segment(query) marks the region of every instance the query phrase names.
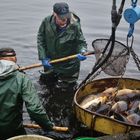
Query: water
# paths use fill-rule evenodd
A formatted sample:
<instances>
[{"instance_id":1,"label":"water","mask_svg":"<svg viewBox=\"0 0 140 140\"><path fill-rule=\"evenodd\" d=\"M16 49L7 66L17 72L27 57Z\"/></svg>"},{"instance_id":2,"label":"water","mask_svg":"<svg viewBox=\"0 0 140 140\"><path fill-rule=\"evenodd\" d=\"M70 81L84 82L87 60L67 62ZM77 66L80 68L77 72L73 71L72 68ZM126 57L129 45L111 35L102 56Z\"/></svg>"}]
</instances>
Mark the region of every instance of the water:
<instances>
[{"instance_id":1,"label":"water","mask_svg":"<svg viewBox=\"0 0 140 140\"><path fill-rule=\"evenodd\" d=\"M37 51L36 42L37 32L41 22L44 17L52 13L52 7L55 2L60 2L57 0L23 0L25 1L17 0L0 0L1 4L0 5L0 47L12 47L17 51L18 64L21 66L25 66L37 63L39 63ZM112 27L111 18L111 11L112 1L108 0L103 1L93 0L85 0L87 1L75 0L73 1L63 0L69 4L71 11L74 11L81 19L81 23L83 32L87 41L89 50L93 50L92 47L92 41L98 38L109 38L111 34L111 25ZM126 44L126 37L128 32L129 24L124 20L123 15L116 32L116 40ZM81 64L81 71L79 79L79 82L81 82L91 70L95 62L95 56L89 56L88 59ZM46 91L46 89L38 84L39 75L40 75L38 71L43 69L41 67L36 69L27 70L26 73L31 79L38 89L39 93L43 95ZM140 73L137 68L136 65L131 57L126 70L125 77L140 78ZM134 39L134 43L133 47L138 56L140 57L140 45L139 47L140 41L140 20L135 24ZM124 9L128 8L132 2L129 0L127 0ZM117 1L117 7L118 9L121 1ZM104 77L104 74L101 74L100 77Z\"/></svg>"},{"instance_id":2,"label":"water","mask_svg":"<svg viewBox=\"0 0 140 140\"><path fill-rule=\"evenodd\" d=\"M0 47L12 47L16 50L18 59L18 63L22 66L31 65L29 64L39 63L38 58L36 44L36 37L38 29L42 19L46 16L52 13L52 7L55 2L59 2L56 0L26 0L22 1L18 0L1 0L0 9ZM93 0L80 1L80 0L71 1L63 0L70 5L70 10L76 12L81 19L81 23L84 35L87 41L89 50L92 50L92 44L91 46L92 41L98 38L109 38L111 31L111 25L112 27L111 19L111 15L110 15L112 3L110 0L101 1ZM116 32L116 40L120 41L126 44L126 37L128 32L129 24L125 22L123 16ZM94 56L91 56L86 62L82 62L82 64L80 80L90 71L95 61ZM140 43L139 39L140 33L140 22L138 21L135 25L134 37L135 37L134 45L133 47L139 56L140 49L139 45ZM139 77L139 72L133 61L127 67L128 70L126 74L129 76ZM38 73L38 69L28 70L29 75L35 74L36 76ZM124 9L130 6L131 1L126 1ZM121 1L117 1L117 7L118 9ZM88 65L88 70L87 68Z\"/></svg>"}]
</instances>

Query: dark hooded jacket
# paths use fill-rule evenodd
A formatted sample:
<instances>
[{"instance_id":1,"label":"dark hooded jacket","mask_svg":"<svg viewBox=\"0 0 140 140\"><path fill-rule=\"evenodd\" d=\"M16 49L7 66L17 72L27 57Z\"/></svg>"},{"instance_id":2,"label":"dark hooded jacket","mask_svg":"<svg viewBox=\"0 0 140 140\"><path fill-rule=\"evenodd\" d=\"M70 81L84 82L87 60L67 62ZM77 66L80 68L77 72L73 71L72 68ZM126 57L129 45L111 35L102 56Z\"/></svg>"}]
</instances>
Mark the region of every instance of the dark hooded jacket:
<instances>
[{"instance_id":1,"label":"dark hooded jacket","mask_svg":"<svg viewBox=\"0 0 140 140\"><path fill-rule=\"evenodd\" d=\"M29 114L32 119L45 129L51 128L52 125L48 118L48 117L40 101L36 91L33 85L26 75L16 70L17 66L14 62L5 60L0 60L0 140L2 136L3 137L10 137L14 135L18 129L18 128L22 127L22 114L23 102L25 102L26 107Z\"/></svg>"}]
</instances>

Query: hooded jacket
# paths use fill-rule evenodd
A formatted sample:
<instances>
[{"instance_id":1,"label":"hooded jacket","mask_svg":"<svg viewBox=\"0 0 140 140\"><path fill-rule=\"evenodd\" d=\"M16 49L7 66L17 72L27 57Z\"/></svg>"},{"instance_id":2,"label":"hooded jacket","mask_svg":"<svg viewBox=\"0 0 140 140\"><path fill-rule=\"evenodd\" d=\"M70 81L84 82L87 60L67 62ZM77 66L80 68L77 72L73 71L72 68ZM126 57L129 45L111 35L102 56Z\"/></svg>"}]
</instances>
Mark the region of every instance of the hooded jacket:
<instances>
[{"instance_id":1,"label":"hooded jacket","mask_svg":"<svg viewBox=\"0 0 140 140\"><path fill-rule=\"evenodd\" d=\"M38 48L39 59L41 60L46 58L47 57L51 58L49 59L51 60L61 58L79 53L81 53L82 50L86 50L87 49L87 45L81 29L80 20L75 14L71 13L71 18L64 32L58 33L57 31L57 27L55 23L55 18L53 15L51 16L46 17L42 22L39 29L38 34L37 40ZM68 75L71 75L77 72L79 72L80 63L78 59L76 58L68 61L55 64L53 64L54 69L56 73L60 73Z\"/></svg>"},{"instance_id":2,"label":"hooded jacket","mask_svg":"<svg viewBox=\"0 0 140 140\"><path fill-rule=\"evenodd\" d=\"M22 114L23 102L25 102L26 107L29 114L32 119L45 129L51 128L51 124L45 111L40 101L36 91L33 85L26 75L18 71L17 70L17 66L14 62L5 60L0 60L0 139L3 135L3 137L13 136L18 129L22 126Z\"/></svg>"}]
</instances>

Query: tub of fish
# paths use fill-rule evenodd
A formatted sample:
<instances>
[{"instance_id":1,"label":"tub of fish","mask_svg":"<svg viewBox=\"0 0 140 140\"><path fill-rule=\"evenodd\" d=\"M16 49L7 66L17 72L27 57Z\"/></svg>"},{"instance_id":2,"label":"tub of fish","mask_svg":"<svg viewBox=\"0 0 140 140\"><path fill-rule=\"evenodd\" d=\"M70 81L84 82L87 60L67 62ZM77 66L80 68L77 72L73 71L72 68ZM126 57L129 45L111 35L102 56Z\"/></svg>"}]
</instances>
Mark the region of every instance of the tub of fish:
<instances>
[{"instance_id":1,"label":"tub of fish","mask_svg":"<svg viewBox=\"0 0 140 140\"><path fill-rule=\"evenodd\" d=\"M128 78L120 78L114 77L116 78L109 78L99 79L92 81L81 87L76 91L74 98L74 108L77 119L84 124L90 129L94 131L100 132L104 134L111 134L126 133L131 131L140 130L140 80L136 79Z\"/></svg>"}]
</instances>

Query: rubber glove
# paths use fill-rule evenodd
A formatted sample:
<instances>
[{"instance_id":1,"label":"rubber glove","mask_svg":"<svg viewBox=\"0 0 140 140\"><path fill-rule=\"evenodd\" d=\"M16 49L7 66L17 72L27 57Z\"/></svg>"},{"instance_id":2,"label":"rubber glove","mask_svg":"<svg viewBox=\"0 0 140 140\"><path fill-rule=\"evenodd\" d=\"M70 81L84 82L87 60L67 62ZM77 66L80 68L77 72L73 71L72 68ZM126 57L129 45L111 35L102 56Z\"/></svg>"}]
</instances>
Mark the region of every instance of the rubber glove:
<instances>
[{"instance_id":1,"label":"rubber glove","mask_svg":"<svg viewBox=\"0 0 140 140\"><path fill-rule=\"evenodd\" d=\"M52 66L49 62L50 59L48 58L46 58L42 60L42 65L46 68L52 68Z\"/></svg>"},{"instance_id":2,"label":"rubber glove","mask_svg":"<svg viewBox=\"0 0 140 140\"><path fill-rule=\"evenodd\" d=\"M77 58L81 61L85 60L86 58L87 60L87 57L79 53L78 55L77 53Z\"/></svg>"}]
</instances>

